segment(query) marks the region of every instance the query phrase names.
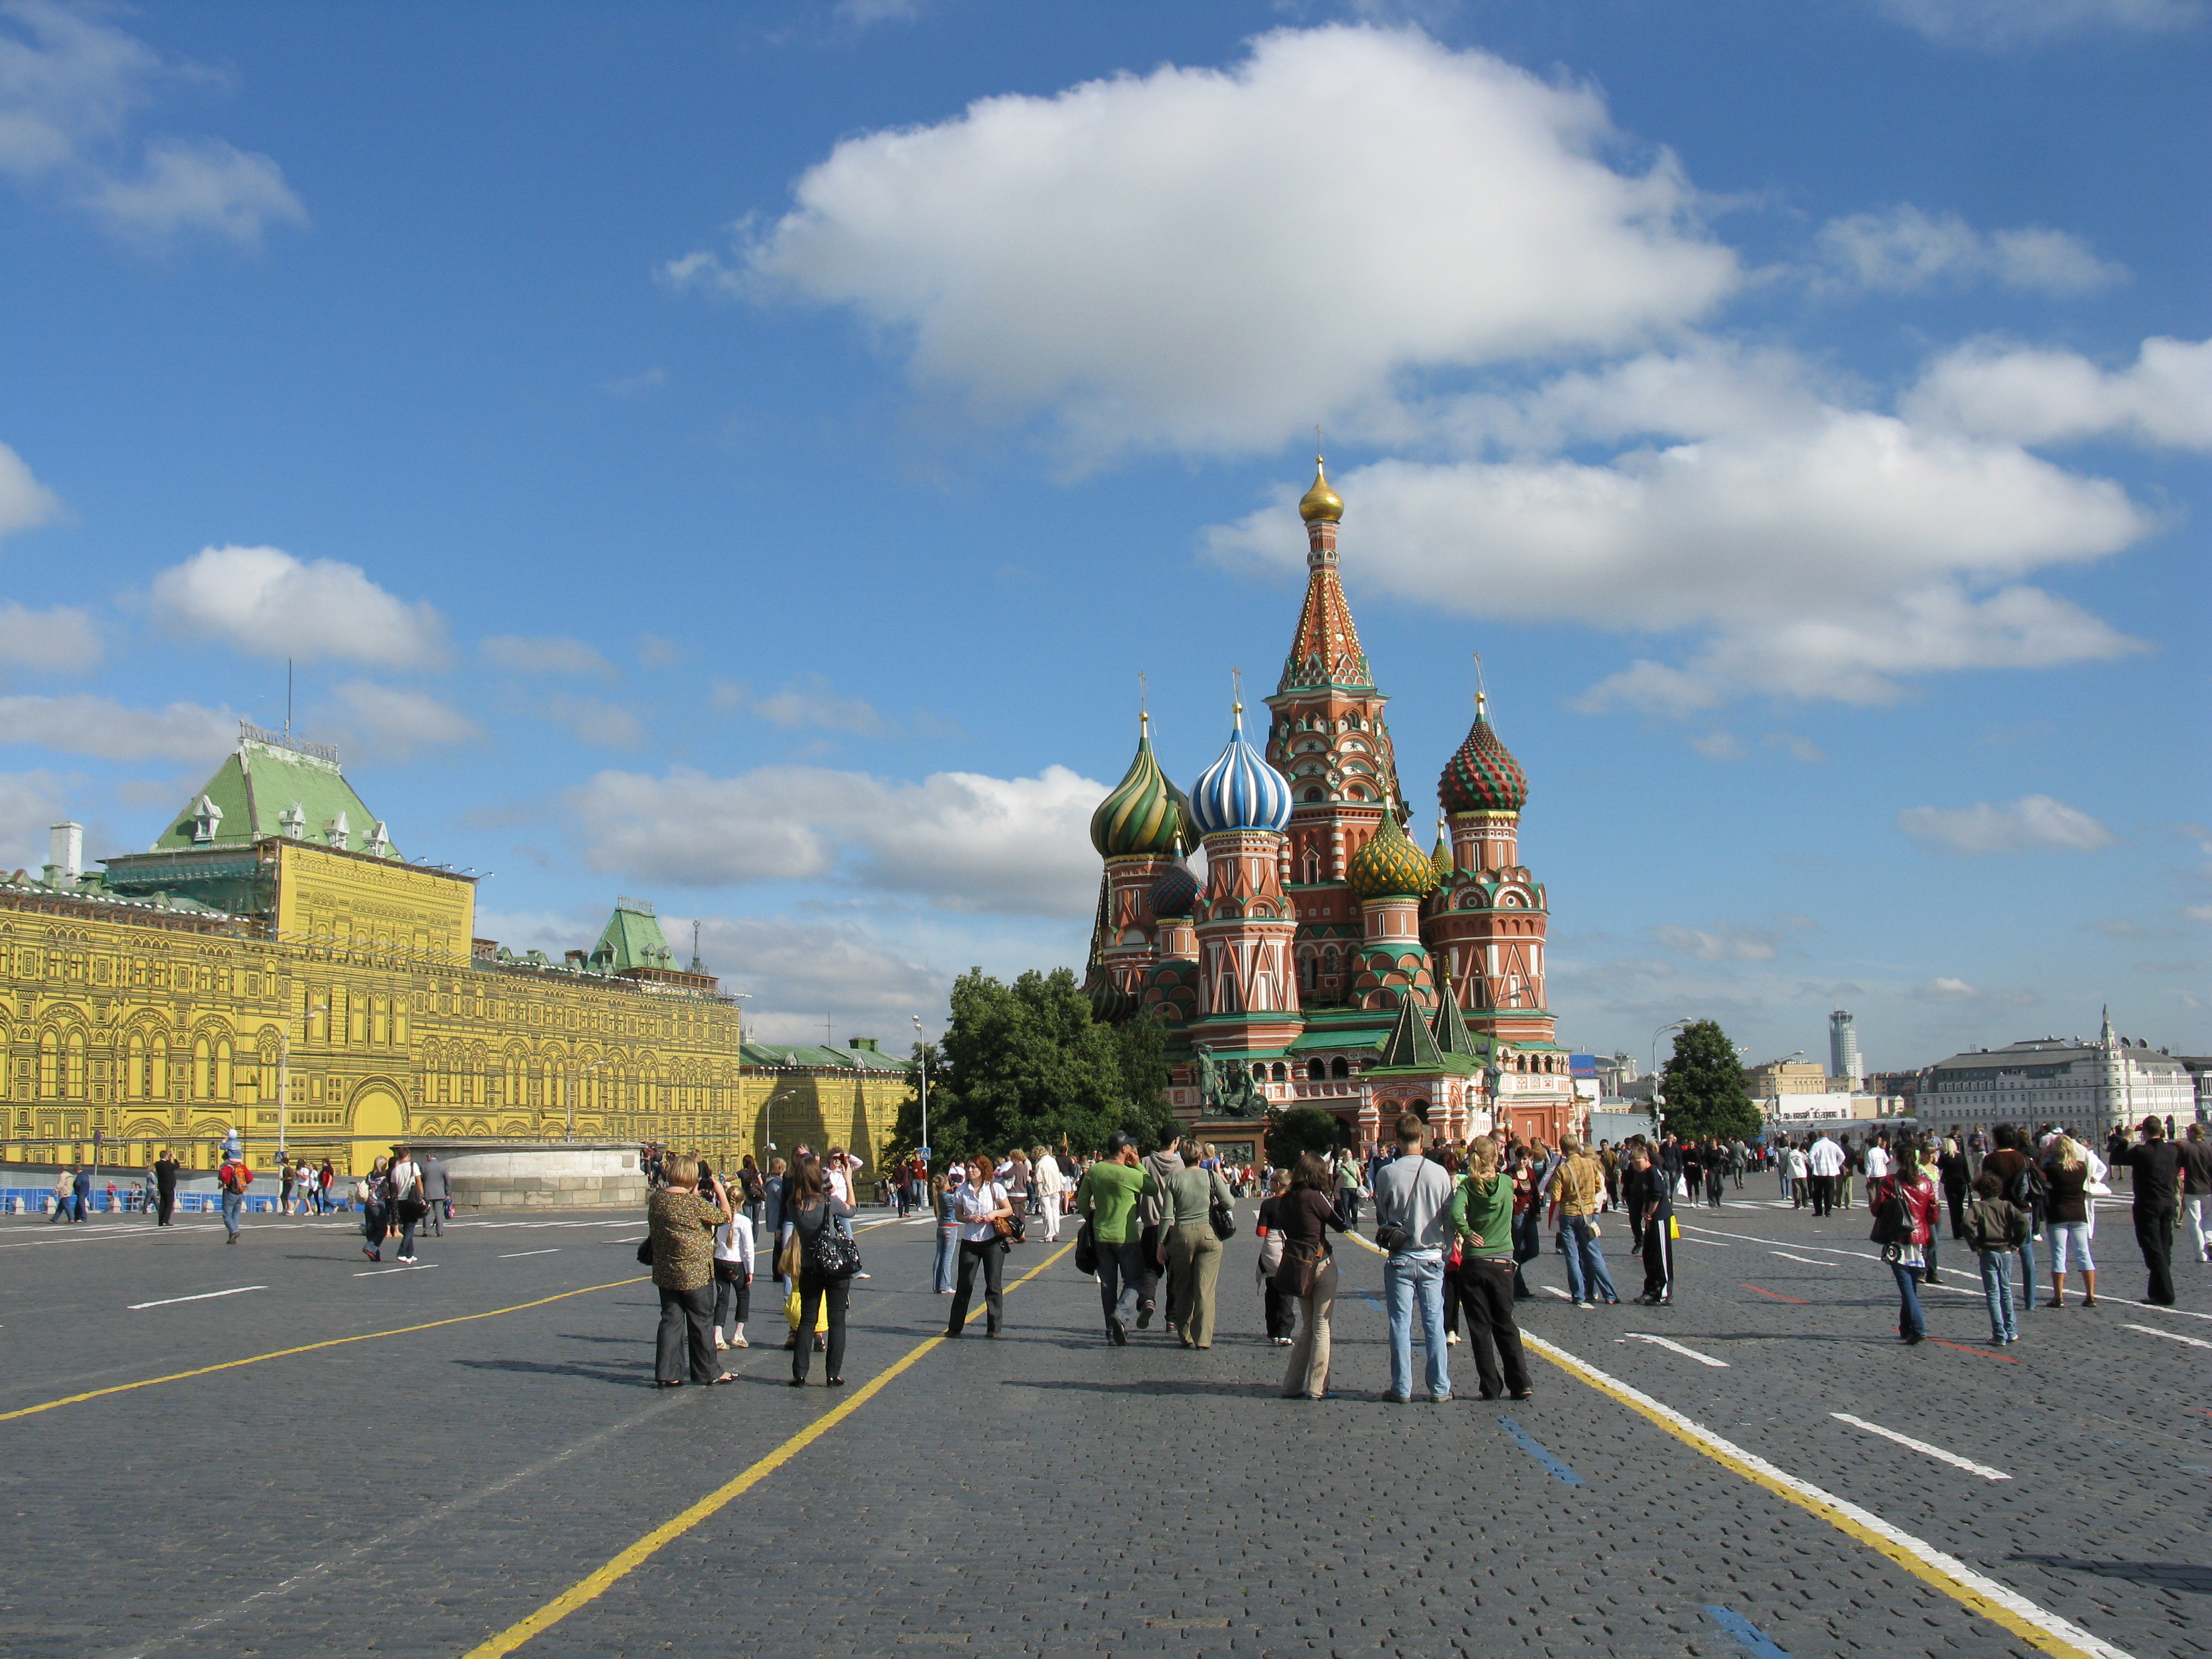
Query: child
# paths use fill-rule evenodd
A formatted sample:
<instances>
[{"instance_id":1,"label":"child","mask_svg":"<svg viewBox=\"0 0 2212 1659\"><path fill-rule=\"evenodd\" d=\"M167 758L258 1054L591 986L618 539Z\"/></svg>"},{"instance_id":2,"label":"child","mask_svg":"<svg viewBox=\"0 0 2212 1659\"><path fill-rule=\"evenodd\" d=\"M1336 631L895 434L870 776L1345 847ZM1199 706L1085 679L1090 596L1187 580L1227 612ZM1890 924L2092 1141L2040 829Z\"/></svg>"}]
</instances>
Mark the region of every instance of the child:
<instances>
[{"instance_id":1,"label":"child","mask_svg":"<svg viewBox=\"0 0 2212 1659\"><path fill-rule=\"evenodd\" d=\"M2018 1341L2009 1278L2012 1256L2027 1241L2030 1216L2002 1196L2003 1182L1994 1170L1984 1172L1972 1184L1976 1200L1965 1212L1965 1238L1978 1254L1992 1328L1991 1344L2003 1345Z\"/></svg>"},{"instance_id":2,"label":"child","mask_svg":"<svg viewBox=\"0 0 2212 1659\"><path fill-rule=\"evenodd\" d=\"M755 1243L750 1218L733 1201L727 1205L728 1218L714 1235L715 1311L715 1347L719 1350L749 1347L744 1328L750 1313L750 1287L755 1268Z\"/></svg>"}]
</instances>

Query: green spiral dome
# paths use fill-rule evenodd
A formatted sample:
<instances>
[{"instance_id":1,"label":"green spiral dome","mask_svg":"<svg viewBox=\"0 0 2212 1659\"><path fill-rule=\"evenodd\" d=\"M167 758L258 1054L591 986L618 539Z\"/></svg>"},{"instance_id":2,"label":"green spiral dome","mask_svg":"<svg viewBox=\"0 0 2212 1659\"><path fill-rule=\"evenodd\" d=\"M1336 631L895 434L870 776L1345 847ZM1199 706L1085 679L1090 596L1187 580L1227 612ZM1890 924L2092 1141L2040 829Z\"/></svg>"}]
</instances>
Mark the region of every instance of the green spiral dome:
<instances>
[{"instance_id":1,"label":"green spiral dome","mask_svg":"<svg viewBox=\"0 0 2212 1659\"><path fill-rule=\"evenodd\" d=\"M1090 828L1093 846L1102 856L1171 855L1176 849L1184 819L1178 793L1163 774L1152 749L1147 721L1142 723L1137 751L1123 779L1095 810Z\"/></svg>"}]
</instances>

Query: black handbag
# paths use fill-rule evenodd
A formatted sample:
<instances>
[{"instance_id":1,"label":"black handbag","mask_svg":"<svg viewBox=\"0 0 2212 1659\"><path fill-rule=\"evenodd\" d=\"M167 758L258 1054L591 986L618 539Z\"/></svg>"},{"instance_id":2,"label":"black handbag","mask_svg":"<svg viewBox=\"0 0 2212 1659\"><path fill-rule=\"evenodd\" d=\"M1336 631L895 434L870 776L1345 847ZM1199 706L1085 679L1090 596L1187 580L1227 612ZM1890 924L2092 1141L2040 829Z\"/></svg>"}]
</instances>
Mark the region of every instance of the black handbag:
<instances>
[{"instance_id":1,"label":"black handbag","mask_svg":"<svg viewBox=\"0 0 2212 1659\"><path fill-rule=\"evenodd\" d=\"M650 1233L639 1242L635 1254L637 1261L641 1265L652 1265L654 1255L653 1239Z\"/></svg>"},{"instance_id":2,"label":"black handbag","mask_svg":"<svg viewBox=\"0 0 2212 1659\"><path fill-rule=\"evenodd\" d=\"M1086 1275L1095 1274L1098 1268L1098 1259L1094 1231L1091 1223L1086 1219L1080 1226L1074 1242L1073 1261L1078 1273Z\"/></svg>"},{"instance_id":3,"label":"black handbag","mask_svg":"<svg viewBox=\"0 0 2212 1659\"><path fill-rule=\"evenodd\" d=\"M1212 1230L1218 1239L1224 1241L1235 1236L1237 1229L1232 1206L1217 1198L1209 1204L1208 1220Z\"/></svg>"},{"instance_id":4,"label":"black handbag","mask_svg":"<svg viewBox=\"0 0 2212 1659\"><path fill-rule=\"evenodd\" d=\"M1388 1254L1395 1254L1405 1249L1410 1241L1411 1235L1406 1228L1394 1222L1385 1222L1376 1228L1375 1241L1376 1244Z\"/></svg>"},{"instance_id":5,"label":"black handbag","mask_svg":"<svg viewBox=\"0 0 2212 1659\"><path fill-rule=\"evenodd\" d=\"M803 1250L814 1271L827 1280L847 1279L861 1271L861 1261L856 1242L834 1231L826 1221L811 1248Z\"/></svg>"}]
</instances>

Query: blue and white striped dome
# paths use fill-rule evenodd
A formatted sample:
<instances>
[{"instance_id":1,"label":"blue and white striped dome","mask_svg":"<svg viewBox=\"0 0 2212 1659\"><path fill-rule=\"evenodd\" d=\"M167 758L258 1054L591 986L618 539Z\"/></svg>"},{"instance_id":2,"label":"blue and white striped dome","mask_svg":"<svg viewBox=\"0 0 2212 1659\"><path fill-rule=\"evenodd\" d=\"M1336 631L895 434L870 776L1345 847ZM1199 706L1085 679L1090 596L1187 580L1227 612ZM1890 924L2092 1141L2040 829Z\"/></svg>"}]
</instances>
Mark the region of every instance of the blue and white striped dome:
<instances>
[{"instance_id":1,"label":"blue and white striped dome","mask_svg":"<svg viewBox=\"0 0 2212 1659\"><path fill-rule=\"evenodd\" d=\"M1189 795L1192 818L1201 836L1233 830L1281 831L1288 822L1292 805L1290 785L1243 737L1241 704L1237 712L1231 736L1221 756L1200 775Z\"/></svg>"}]
</instances>

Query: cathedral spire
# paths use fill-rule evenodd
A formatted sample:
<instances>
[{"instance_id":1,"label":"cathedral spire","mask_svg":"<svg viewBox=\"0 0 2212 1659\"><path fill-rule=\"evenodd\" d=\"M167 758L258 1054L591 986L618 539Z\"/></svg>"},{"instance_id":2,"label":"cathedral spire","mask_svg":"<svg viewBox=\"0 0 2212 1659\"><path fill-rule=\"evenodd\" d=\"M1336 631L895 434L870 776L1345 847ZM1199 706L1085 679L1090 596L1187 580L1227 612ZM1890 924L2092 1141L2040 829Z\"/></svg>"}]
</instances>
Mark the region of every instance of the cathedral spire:
<instances>
[{"instance_id":1,"label":"cathedral spire","mask_svg":"<svg viewBox=\"0 0 2212 1659\"><path fill-rule=\"evenodd\" d=\"M1309 532L1309 583L1297 629L1278 689L1278 695L1297 688L1340 687L1359 690L1373 690L1371 677L1338 575L1337 534L1345 504L1326 479L1323 459L1317 456L1316 481L1298 505Z\"/></svg>"}]
</instances>

